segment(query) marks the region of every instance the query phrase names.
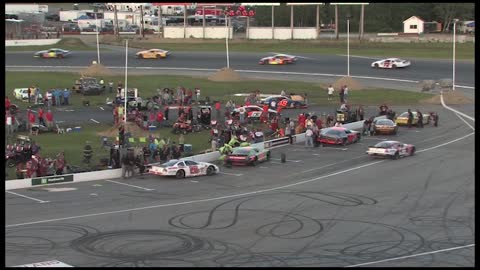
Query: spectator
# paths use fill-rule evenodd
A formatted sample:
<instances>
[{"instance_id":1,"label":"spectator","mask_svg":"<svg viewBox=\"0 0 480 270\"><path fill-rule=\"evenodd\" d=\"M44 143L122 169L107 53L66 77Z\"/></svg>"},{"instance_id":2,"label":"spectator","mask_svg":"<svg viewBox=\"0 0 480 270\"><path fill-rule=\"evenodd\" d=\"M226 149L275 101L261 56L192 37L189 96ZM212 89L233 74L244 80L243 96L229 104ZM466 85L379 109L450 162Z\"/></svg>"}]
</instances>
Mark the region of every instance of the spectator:
<instances>
[{"instance_id":1,"label":"spectator","mask_svg":"<svg viewBox=\"0 0 480 270\"><path fill-rule=\"evenodd\" d=\"M38 116L39 124L45 126L47 126L44 120L44 112L43 108L39 108L38 112Z\"/></svg>"},{"instance_id":2,"label":"spectator","mask_svg":"<svg viewBox=\"0 0 480 270\"><path fill-rule=\"evenodd\" d=\"M31 90L31 92L30 97L32 103L35 99L36 93L36 87L32 87Z\"/></svg>"},{"instance_id":3,"label":"spectator","mask_svg":"<svg viewBox=\"0 0 480 270\"><path fill-rule=\"evenodd\" d=\"M413 115L413 114L409 108L408 111L408 115L407 124L408 128L411 128L414 116Z\"/></svg>"},{"instance_id":4,"label":"spectator","mask_svg":"<svg viewBox=\"0 0 480 270\"><path fill-rule=\"evenodd\" d=\"M99 83L102 88L102 90L105 90L105 86L106 88L104 81L102 77L99 82Z\"/></svg>"},{"instance_id":5,"label":"spectator","mask_svg":"<svg viewBox=\"0 0 480 270\"><path fill-rule=\"evenodd\" d=\"M364 119L364 110L362 105L360 105L357 110L357 116L359 121L365 120Z\"/></svg>"},{"instance_id":6,"label":"spectator","mask_svg":"<svg viewBox=\"0 0 480 270\"><path fill-rule=\"evenodd\" d=\"M195 90L196 100L197 104L199 103L200 99L200 97L201 91L199 87L196 87Z\"/></svg>"},{"instance_id":7,"label":"spectator","mask_svg":"<svg viewBox=\"0 0 480 270\"><path fill-rule=\"evenodd\" d=\"M334 91L334 89L332 85L330 85L327 90L328 94L328 100L332 100L333 95Z\"/></svg>"},{"instance_id":8,"label":"spectator","mask_svg":"<svg viewBox=\"0 0 480 270\"><path fill-rule=\"evenodd\" d=\"M69 105L69 103L70 89L69 91L66 87L63 92L64 105Z\"/></svg>"},{"instance_id":9,"label":"spectator","mask_svg":"<svg viewBox=\"0 0 480 270\"><path fill-rule=\"evenodd\" d=\"M311 128L307 128L306 132L305 133L306 139L305 143L305 147L313 147L313 132Z\"/></svg>"},{"instance_id":10,"label":"spectator","mask_svg":"<svg viewBox=\"0 0 480 270\"><path fill-rule=\"evenodd\" d=\"M111 80L109 83L109 93L113 93L113 83Z\"/></svg>"},{"instance_id":11,"label":"spectator","mask_svg":"<svg viewBox=\"0 0 480 270\"><path fill-rule=\"evenodd\" d=\"M160 110L159 109L156 115L156 119L158 127L162 127L162 123L164 119L164 116L162 111Z\"/></svg>"},{"instance_id":12,"label":"spectator","mask_svg":"<svg viewBox=\"0 0 480 270\"><path fill-rule=\"evenodd\" d=\"M39 154L39 153L41 149L42 148L38 145L37 145L35 141L32 141L31 149L32 151L32 155L35 155Z\"/></svg>"},{"instance_id":13,"label":"spectator","mask_svg":"<svg viewBox=\"0 0 480 270\"><path fill-rule=\"evenodd\" d=\"M55 174L58 175L62 175L65 167L66 162L64 157L64 153L62 152L60 152L57 156L57 157L55 161Z\"/></svg>"},{"instance_id":14,"label":"spectator","mask_svg":"<svg viewBox=\"0 0 480 270\"><path fill-rule=\"evenodd\" d=\"M32 128L35 123L35 114L30 110L32 109L28 109L27 112L28 125L27 130L28 131L30 132Z\"/></svg>"},{"instance_id":15,"label":"spectator","mask_svg":"<svg viewBox=\"0 0 480 270\"><path fill-rule=\"evenodd\" d=\"M8 110L6 113L6 126L7 136L11 136L9 135L13 134L13 120L12 116Z\"/></svg>"},{"instance_id":16,"label":"spectator","mask_svg":"<svg viewBox=\"0 0 480 270\"><path fill-rule=\"evenodd\" d=\"M217 101L215 105L216 113L216 119L219 120L220 120L221 116L221 105L220 101Z\"/></svg>"},{"instance_id":17,"label":"spectator","mask_svg":"<svg viewBox=\"0 0 480 270\"><path fill-rule=\"evenodd\" d=\"M417 123L417 127L422 128L424 127L423 122L423 115L419 110L418 108L417 111L417 119L418 117Z\"/></svg>"},{"instance_id":18,"label":"spectator","mask_svg":"<svg viewBox=\"0 0 480 270\"><path fill-rule=\"evenodd\" d=\"M53 128L53 115L50 109L49 109L47 113L46 112L47 127L50 132Z\"/></svg>"},{"instance_id":19,"label":"spectator","mask_svg":"<svg viewBox=\"0 0 480 270\"><path fill-rule=\"evenodd\" d=\"M36 88L34 99L35 104L38 104L38 100L40 96L41 92L41 89L37 87Z\"/></svg>"},{"instance_id":20,"label":"spectator","mask_svg":"<svg viewBox=\"0 0 480 270\"><path fill-rule=\"evenodd\" d=\"M282 90L280 94L281 96L285 96L286 94L285 90Z\"/></svg>"},{"instance_id":21,"label":"spectator","mask_svg":"<svg viewBox=\"0 0 480 270\"><path fill-rule=\"evenodd\" d=\"M47 104L48 108L51 108L52 104L53 94L52 95L52 90L50 90L46 92L46 96Z\"/></svg>"},{"instance_id":22,"label":"spectator","mask_svg":"<svg viewBox=\"0 0 480 270\"><path fill-rule=\"evenodd\" d=\"M185 140L183 133L181 133L178 140L180 148L178 149L182 152L184 152L184 148Z\"/></svg>"},{"instance_id":23,"label":"spectator","mask_svg":"<svg viewBox=\"0 0 480 270\"><path fill-rule=\"evenodd\" d=\"M348 93L348 89L347 85L344 85L344 89L343 98L345 102L346 103L347 103Z\"/></svg>"},{"instance_id":24,"label":"spectator","mask_svg":"<svg viewBox=\"0 0 480 270\"><path fill-rule=\"evenodd\" d=\"M9 96L5 96L5 107L6 111L9 111L10 110L11 102L9 98L7 97Z\"/></svg>"},{"instance_id":25,"label":"spectator","mask_svg":"<svg viewBox=\"0 0 480 270\"><path fill-rule=\"evenodd\" d=\"M127 154L122 158L122 178L126 178L127 175L130 174L130 177L134 176L134 172L135 160L133 149L132 150L131 148L127 150Z\"/></svg>"},{"instance_id":26,"label":"spectator","mask_svg":"<svg viewBox=\"0 0 480 270\"><path fill-rule=\"evenodd\" d=\"M32 87L29 87L27 91L28 99L29 104L31 101L31 99Z\"/></svg>"}]
</instances>

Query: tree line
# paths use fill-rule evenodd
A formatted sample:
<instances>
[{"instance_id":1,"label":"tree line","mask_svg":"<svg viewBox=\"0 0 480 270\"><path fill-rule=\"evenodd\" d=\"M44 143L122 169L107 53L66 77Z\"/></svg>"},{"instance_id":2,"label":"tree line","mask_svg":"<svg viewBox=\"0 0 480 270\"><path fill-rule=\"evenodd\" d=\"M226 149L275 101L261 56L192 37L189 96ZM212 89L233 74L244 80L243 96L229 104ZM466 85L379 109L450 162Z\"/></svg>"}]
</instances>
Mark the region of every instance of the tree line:
<instances>
[{"instance_id":1,"label":"tree line","mask_svg":"<svg viewBox=\"0 0 480 270\"><path fill-rule=\"evenodd\" d=\"M403 21L414 15L419 17L427 22L436 21L442 24L442 32L449 31L453 19L466 20L474 20L475 16L475 3L371 3L365 6L364 25L365 32L399 32L403 31ZM359 28L360 18L360 5L338 5L338 16L339 32L346 32L346 24L347 16L350 16L350 27L351 31L357 32ZM315 27L316 23L316 6L311 5L307 6L294 6L294 27ZM274 23L276 27L290 27L290 17L291 9L285 2L280 5L275 7L274 16ZM269 6L256 6L255 26L267 27L272 25L271 22L272 8ZM324 5L320 5L320 21L324 24L335 24L335 6L327 3Z\"/></svg>"}]
</instances>

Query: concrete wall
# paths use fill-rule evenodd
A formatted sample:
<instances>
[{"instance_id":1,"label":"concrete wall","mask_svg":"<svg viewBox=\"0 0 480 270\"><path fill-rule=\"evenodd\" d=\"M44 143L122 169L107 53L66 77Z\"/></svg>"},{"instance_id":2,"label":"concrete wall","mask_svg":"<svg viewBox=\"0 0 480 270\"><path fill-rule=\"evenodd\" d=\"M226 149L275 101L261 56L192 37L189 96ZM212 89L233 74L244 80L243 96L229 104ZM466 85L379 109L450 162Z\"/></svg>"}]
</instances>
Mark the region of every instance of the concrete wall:
<instances>
[{"instance_id":1,"label":"concrete wall","mask_svg":"<svg viewBox=\"0 0 480 270\"><path fill-rule=\"evenodd\" d=\"M296 27L298 28L294 28L293 34L293 38L296 39L316 39L317 37L317 32L315 27L304 28L300 28Z\"/></svg>"},{"instance_id":2,"label":"concrete wall","mask_svg":"<svg viewBox=\"0 0 480 270\"><path fill-rule=\"evenodd\" d=\"M31 40L5 40L5 45L6 47L11 46L23 46L42 45L52 45L57 43L61 40L59 39L33 39Z\"/></svg>"},{"instance_id":3,"label":"concrete wall","mask_svg":"<svg viewBox=\"0 0 480 270\"><path fill-rule=\"evenodd\" d=\"M225 27L220 26L214 27L205 27L205 38L210 39L221 39L226 37ZM164 36L166 38L184 38L184 26L166 26ZM191 35L194 38L203 38L203 27L186 27L186 38L190 38ZM230 28L230 38L233 36L232 29Z\"/></svg>"},{"instance_id":4,"label":"concrete wall","mask_svg":"<svg viewBox=\"0 0 480 270\"><path fill-rule=\"evenodd\" d=\"M270 27L249 27L248 30L248 35L247 35L249 39L272 39L272 28Z\"/></svg>"},{"instance_id":5,"label":"concrete wall","mask_svg":"<svg viewBox=\"0 0 480 270\"><path fill-rule=\"evenodd\" d=\"M290 27L275 27L274 30L274 38L280 40L287 40L292 38L292 32Z\"/></svg>"}]
</instances>

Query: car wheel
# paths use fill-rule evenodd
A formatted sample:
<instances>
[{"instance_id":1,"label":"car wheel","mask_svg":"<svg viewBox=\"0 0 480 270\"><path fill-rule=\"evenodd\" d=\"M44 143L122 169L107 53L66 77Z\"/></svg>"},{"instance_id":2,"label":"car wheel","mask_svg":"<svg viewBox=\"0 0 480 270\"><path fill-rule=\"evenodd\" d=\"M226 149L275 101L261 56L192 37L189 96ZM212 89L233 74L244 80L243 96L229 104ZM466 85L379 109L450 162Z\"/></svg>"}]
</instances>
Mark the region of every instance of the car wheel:
<instances>
[{"instance_id":1,"label":"car wheel","mask_svg":"<svg viewBox=\"0 0 480 270\"><path fill-rule=\"evenodd\" d=\"M341 144L342 146L346 146L347 144L347 139L345 139L347 138L343 139Z\"/></svg>"},{"instance_id":2,"label":"car wheel","mask_svg":"<svg viewBox=\"0 0 480 270\"><path fill-rule=\"evenodd\" d=\"M401 157L400 156L398 152L398 150L392 157L392 159L397 160Z\"/></svg>"},{"instance_id":3,"label":"car wheel","mask_svg":"<svg viewBox=\"0 0 480 270\"><path fill-rule=\"evenodd\" d=\"M161 55L157 54L156 57L158 59L162 58L161 57Z\"/></svg>"},{"instance_id":4,"label":"car wheel","mask_svg":"<svg viewBox=\"0 0 480 270\"><path fill-rule=\"evenodd\" d=\"M392 66L393 69L396 69L397 67L394 63Z\"/></svg>"},{"instance_id":5,"label":"car wheel","mask_svg":"<svg viewBox=\"0 0 480 270\"><path fill-rule=\"evenodd\" d=\"M416 150L414 146L411 150L410 155L411 156L413 156L415 154L415 150Z\"/></svg>"},{"instance_id":6,"label":"car wheel","mask_svg":"<svg viewBox=\"0 0 480 270\"><path fill-rule=\"evenodd\" d=\"M209 166L207 169L206 174L209 176L213 175L215 172L215 168L213 166Z\"/></svg>"},{"instance_id":7,"label":"car wheel","mask_svg":"<svg viewBox=\"0 0 480 270\"><path fill-rule=\"evenodd\" d=\"M232 166L232 162L230 161L226 161L225 164L226 167L231 168Z\"/></svg>"},{"instance_id":8,"label":"car wheel","mask_svg":"<svg viewBox=\"0 0 480 270\"><path fill-rule=\"evenodd\" d=\"M359 142L361 139L361 135L359 134L357 134L356 142Z\"/></svg>"},{"instance_id":9,"label":"car wheel","mask_svg":"<svg viewBox=\"0 0 480 270\"><path fill-rule=\"evenodd\" d=\"M58 54L58 58L62 59L64 57L61 53L59 56Z\"/></svg>"},{"instance_id":10,"label":"car wheel","mask_svg":"<svg viewBox=\"0 0 480 270\"><path fill-rule=\"evenodd\" d=\"M139 54L139 58L143 59L143 57L144 59L143 54Z\"/></svg>"},{"instance_id":11,"label":"car wheel","mask_svg":"<svg viewBox=\"0 0 480 270\"><path fill-rule=\"evenodd\" d=\"M251 164L252 166L256 166L258 164L258 160L256 157L255 159Z\"/></svg>"},{"instance_id":12,"label":"car wheel","mask_svg":"<svg viewBox=\"0 0 480 270\"><path fill-rule=\"evenodd\" d=\"M184 178L185 176L185 171L183 170L179 170L178 172L177 170L176 177L177 179Z\"/></svg>"},{"instance_id":13,"label":"car wheel","mask_svg":"<svg viewBox=\"0 0 480 270\"><path fill-rule=\"evenodd\" d=\"M271 161L270 160L271 156L270 158L270 153L267 153L266 158L267 161Z\"/></svg>"},{"instance_id":14,"label":"car wheel","mask_svg":"<svg viewBox=\"0 0 480 270\"><path fill-rule=\"evenodd\" d=\"M268 64L268 60L264 60L263 64L266 64L264 65Z\"/></svg>"},{"instance_id":15,"label":"car wheel","mask_svg":"<svg viewBox=\"0 0 480 270\"><path fill-rule=\"evenodd\" d=\"M379 68L379 64L377 63L375 63L374 66L374 68Z\"/></svg>"}]
</instances>

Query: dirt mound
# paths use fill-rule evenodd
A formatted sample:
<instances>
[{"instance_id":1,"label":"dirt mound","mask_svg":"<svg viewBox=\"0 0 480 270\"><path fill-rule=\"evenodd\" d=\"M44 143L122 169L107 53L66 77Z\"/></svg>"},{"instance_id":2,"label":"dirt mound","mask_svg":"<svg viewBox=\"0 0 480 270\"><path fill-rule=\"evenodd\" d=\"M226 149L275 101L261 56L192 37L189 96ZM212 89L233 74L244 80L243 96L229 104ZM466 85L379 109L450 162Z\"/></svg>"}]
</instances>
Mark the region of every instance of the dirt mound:
<instances>
[{"instance_id":1,"label":"dirt mound","mask_svg":"<svg viewBox=\"0 0 480 270\"><path fill-rule=\"evenodd\" d=\"M242 81L243 79L237 72L232 69L227 68L223 68L219 70L219 71L212 75L208 77L209 80L214 81L221 81L225 82L234 81Z\"/></svg>"},{"instance_id":2,"label":"dirt mound","mask_svg":"<svg viewBox=\"0 0 480 270\"><path fill-rule=\"evenodd\" d=\"M359 90L364 89L362 85L356 80L350 77L343 77L341 78L332 84L332 85L336 91L339 91L340 90L342 86L347 85L348 89L351 90Z\"/></svg>"},{"instance_id":3,"label":"dirt mound","mask_svg":"<svg viewBox=\"0 0 480 270\"><path fill-rule=\"evenodd\" d=\"M109 69L104 66L100 64L92 64L92 65L85 69L79 72L83 76L89 77L104 76L111 76L114 74Z\"/></svg>"},{"instance_id":4,"label":"dirt mound","mask_svg":"<svg viewBox=\"0 0 480 270\"><path fill-rule=\"evenodd\" d=\"M469 104L473 103L473 101L465 96L461 91L450 91L446 92L443 92L443 99L446 105L452 105ZM420 103L441 105L441 102L440 95L436 95L432 97L425 100L422 100Z\"/></svg>"},{"instance_id":5,"label":"dirt mound","mask_svg":"<svg viewBox=\"0 0 480 270\"><path fill-rule=\"evenodd\" d=\"M132 122L127 122L125 128L125 133L126 133L130 132L134 138L144 137L148 137L152 132L141 129L136 123ZM111 138L117 137L118 135L118 131L121 124L119 124L112 127L105 131L96 133L100 136L103 136Z\"/></svg>"}]
</instances>

